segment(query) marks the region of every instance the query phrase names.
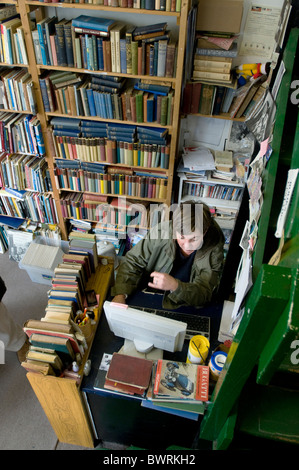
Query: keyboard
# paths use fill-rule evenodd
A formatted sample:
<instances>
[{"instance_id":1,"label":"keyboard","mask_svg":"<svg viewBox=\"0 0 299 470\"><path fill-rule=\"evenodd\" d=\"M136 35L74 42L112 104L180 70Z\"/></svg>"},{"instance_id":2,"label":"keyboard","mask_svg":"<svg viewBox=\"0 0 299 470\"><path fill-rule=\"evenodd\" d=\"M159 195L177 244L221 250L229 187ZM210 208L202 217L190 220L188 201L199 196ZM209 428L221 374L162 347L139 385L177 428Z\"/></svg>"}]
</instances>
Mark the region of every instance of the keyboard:
<instances>
[{"instance_id":1,"label":"keyboard","mask_svg":"<svg viewBox=\"0 0 299 470\"><path fill-rule=\"evenodd\" d=\"M210 339L210 318L208 317L195 315L187 313L172 311L162 310L136 306L132 306L132 307L149 313L154 314L178 321L181 321L187 324L187 327L185 339L189 340L196 335L202 335L209 339Z\"/></svg>"}]
</instances>

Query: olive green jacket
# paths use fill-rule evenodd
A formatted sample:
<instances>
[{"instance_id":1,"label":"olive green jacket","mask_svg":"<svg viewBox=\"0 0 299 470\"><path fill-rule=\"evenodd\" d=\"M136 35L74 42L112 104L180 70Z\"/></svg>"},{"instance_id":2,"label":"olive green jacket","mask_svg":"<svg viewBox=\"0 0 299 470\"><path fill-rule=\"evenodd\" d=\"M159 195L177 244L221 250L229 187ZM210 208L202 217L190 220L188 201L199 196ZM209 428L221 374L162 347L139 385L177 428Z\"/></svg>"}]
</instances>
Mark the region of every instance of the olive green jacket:
<instances>
[{"instance_id":1,"label":"olive green jacket","mask_svg":"<svg viewBox=\"0 0 299 470\"><path fill-rule=\"evenodd\" d=\"M150 274L154 271L170 273L174 262L176 251L176 243L172 235L172 231L169 222L165 222L156 226L149 232L145 238L138 243L128 252L120 265L112 291L112 295L123 294L129 295L147 286L144 280L148 280ZM184 305L190 305L199 307L205 304L211 300L212 294L219 281L223 264L223 250L224 238L221 230L214 220L204 238L204 242L201 248L197 250L191 270L190 282L183 282L178 280L179 286L174 292L166 291L163 298L163 308L174 309Z\"/></svg>"}]
</instances>

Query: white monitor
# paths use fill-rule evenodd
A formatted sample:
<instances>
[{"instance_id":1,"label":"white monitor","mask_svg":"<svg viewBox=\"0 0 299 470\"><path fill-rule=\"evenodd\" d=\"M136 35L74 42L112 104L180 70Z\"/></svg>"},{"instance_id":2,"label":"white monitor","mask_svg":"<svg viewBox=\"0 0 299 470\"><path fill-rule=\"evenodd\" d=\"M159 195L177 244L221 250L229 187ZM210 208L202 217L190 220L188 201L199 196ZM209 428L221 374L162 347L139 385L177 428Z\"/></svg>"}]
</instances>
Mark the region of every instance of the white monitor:
<instances>
[{"instance_id":1,"label":"white monitor","mask_svg":"<svg viewBox=\"0 0 299 470\"><path fill-rule=\"evenodd\" d=\"M186 333L187 324L183 322L170 319L142 311L127 305L113 302L105 301L103 306L110 330L117 336L133 341L137 351L144 353L148 352L154 347L162 349L170 352L181 351L183 346Z\"/></svg>"}]
</instances>

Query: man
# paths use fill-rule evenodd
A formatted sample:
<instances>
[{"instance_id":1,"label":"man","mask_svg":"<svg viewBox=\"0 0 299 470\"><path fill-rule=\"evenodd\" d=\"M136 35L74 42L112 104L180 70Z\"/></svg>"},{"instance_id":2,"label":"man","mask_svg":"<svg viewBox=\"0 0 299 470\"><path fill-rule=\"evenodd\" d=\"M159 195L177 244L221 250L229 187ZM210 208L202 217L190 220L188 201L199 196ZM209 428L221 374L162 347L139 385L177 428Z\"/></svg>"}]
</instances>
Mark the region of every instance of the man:
<instances>
[{"instance_id":1,"label":"man","mask_svg":"<svg viewBox=\"0 0 299 470\"><path fill-rule=\"evenodd\" d=\"M114 302L125 303L128 296L147 286L154 288L163 293L162 307L166 309L174 309L185 305L200 307L211 301L212 295L219 282L223 263L223 253L224 237L220 228L212 218L208 207L201 203L187 202L180 205L174 213L171 221L163 222L150 230L146 237L134 246L126 255L118 270L112 293Z\"/></svg>"}]
</instances>

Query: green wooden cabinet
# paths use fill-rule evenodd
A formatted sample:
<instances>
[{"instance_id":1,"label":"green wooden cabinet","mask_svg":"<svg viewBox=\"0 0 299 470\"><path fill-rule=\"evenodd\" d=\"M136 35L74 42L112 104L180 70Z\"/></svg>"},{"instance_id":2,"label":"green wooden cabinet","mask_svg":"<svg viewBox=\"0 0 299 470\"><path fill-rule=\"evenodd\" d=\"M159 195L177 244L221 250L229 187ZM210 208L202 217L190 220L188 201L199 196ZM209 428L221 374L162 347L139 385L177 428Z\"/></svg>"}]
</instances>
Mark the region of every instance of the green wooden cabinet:
<instances>
[{"instance_id":1,"label":"green wooden cabinet","mask_svg":"<svg viewBox=\"0 0 299 470\"><path fill-rule=\"evenodd\" d=\"M279 242L274 236L276 223L283 199L283 191L278 188L284 188L288 170L299 168L299 127L298 108L290 103L291 83L295 80L298 67L296 56L299 32L298 28L293 28L290 32L283 58L286 69L276 101L277 107L276 119L271 146L273 151L263 176L263 192L264 200L259 224L258 237L253 258L253 286L246 299L243 317L230 349L225 366L215 387L210 404L201 424L199 436L199 440L213 441L214 448L221 449L228 448L236 432L241 431L255 436L299 444L299 418L298 414L299 392L298 382L299 340L299 217L298 211L299 187L298 178L285 225L285 242L280 261L276 266L267 264L270 258L269 253L273 254Z\"/></svg>"}]
</instances>

